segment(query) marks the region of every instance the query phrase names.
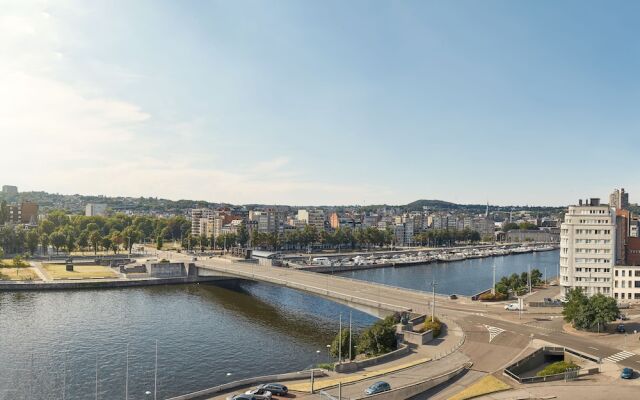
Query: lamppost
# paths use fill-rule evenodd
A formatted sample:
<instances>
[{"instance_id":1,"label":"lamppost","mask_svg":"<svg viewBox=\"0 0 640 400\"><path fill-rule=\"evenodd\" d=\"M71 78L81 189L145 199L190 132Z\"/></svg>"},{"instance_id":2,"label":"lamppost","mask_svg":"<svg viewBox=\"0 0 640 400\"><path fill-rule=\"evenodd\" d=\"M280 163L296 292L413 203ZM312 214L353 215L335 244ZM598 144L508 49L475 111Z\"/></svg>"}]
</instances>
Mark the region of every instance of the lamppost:
<instances>
[{"instance_id":1,"label":"lamppost","mask_svg":"<svg viewBox=\"0 0 640 400\"><path fill-rule=\"evenodd\" d=\"M327 362L330 363L331 361L330 353L331 345L332 344L328 344L326 345L327 351Z\"/></svg>"}]
</instances>

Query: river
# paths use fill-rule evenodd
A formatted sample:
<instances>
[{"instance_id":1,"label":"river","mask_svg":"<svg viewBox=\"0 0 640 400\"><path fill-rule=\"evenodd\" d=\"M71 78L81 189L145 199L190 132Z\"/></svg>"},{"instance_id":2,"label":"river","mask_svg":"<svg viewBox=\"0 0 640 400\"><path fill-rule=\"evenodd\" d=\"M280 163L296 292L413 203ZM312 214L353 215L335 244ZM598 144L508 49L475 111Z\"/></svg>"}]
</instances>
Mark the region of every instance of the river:
<instances>
[{"instance_id":1,"label":"river","mask_svg":"<svg viewBox=\"0 0 640 400\"><path fill-rule=\"evenodd\" d=\"M156 339L158 345L157 380L158 398L165 398L198 390L246 377L299 370L315 363L328 361L326 347L338 330L338 317L341 312L346 326L350 309L326 300L281 287L248 282L224 285L202 284L118 289L38 292L0 292L0 399L62 399L65 390L65 399L93 399L97 390L99 399L124 399L125 388L127 343L129 348L129 399L151 399L154 385ZM557 269L558 251L427 265L345 273L351 277L422 290L429 290L432 277L439 281L438 293L471 294L491 286L491 265L496 264L498 277L536 267L543 270L546 265L550 275ZM374 322L375 318L353 310L353 325L359 330Z\"/></svg>"}]
</instances>

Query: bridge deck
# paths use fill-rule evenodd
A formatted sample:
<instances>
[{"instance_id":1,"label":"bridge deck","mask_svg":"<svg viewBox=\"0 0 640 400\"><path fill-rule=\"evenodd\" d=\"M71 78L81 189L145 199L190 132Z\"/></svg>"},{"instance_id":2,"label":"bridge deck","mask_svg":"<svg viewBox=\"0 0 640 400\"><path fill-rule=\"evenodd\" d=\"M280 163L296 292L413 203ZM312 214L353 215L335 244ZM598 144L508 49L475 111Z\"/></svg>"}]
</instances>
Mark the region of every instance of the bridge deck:
<instances>
[{"instance_id":1,"label":"bridge deck","mask_svg":"<svg viewBox=\"0 0 640 400\"><path fill-rule=\"evenodd\" d=\"M288 268L264 266L250 263L228 263L213 259L203 259L195 262L196 266L223 274L251 280L261 281L301 290L345 303L393 312L410 311L424 313L428 311L428 305L432 298L430 293L423 292L357 280L326 274L321 274ZM436 301L442 301L441 297Z\"/></svg>"}]
</instances>

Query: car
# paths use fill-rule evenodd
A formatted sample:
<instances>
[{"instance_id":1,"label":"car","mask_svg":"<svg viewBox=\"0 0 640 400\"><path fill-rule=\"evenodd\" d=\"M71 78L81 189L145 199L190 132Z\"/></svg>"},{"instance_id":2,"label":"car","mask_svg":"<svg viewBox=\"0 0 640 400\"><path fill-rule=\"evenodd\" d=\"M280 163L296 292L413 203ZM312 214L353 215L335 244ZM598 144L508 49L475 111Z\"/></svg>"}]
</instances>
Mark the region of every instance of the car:
<instances>
[{"instance_id":1,"label":"car","mask_svg":"<svg viewBox=\"0 0 640 400\"><path fill-rule=\"evenodd\" d=\"M634 374L634 370L631 368L626 368L628 367L624 368L623 369L620 376L623 379L632 379Z\"/></svg>"},{"instance_id":2,"label":"car","mask_svg":"<svg viewBox=\"0 0 640 400\"><path fill-rule=\"evenodd\" d=\"M456 294L452 294L448 297L452 300L454 300L458 299L458 296Z\"/></svg>"},{"instance_id":3,"label":"car","mask_svg":"<svg viewBox=\"0 0 640 400\"><path fill-rule=\"evenodd\" d=\"M616 331L619 333L625 333L626 331L625 326L624 324L620 324L616 327Z\"/></svg>"},{"instance_id":4,"label":"car","mask_svg":"<svg viewBox=\"0 0 640 400\"><path fill-rule=\"evenodd\" d=\"M238 395L233 395L226 398L226 400L258 400L254 396L246 394L236 394Z\"/></svg>"},{"instance_id":5,"label":"car","mask_svg":"<svg viewBox=\"0 0 640 400\"><path fill-rule=\"evenodd\" d=\"M505 310L512 311L517 311L519 310L519 306L518 303L511 303L504 306Z\"/></svg>"},{"instance_id":6,"label":"car","mask_svg":"<svg viewBox=\"0 0 640 400\"><path fill-rule=\"evenodd\" d=\"M262 384L257 387L257 389L261 389L266 390L272 393L272 395L281 396L286 396L288 392L288 388L285 385L277 383L269 383L265 384Z\"/></svg>"},{"instance_id":7,"label":"car","mask_svg":"<svg viewBox=\"0 0 640 400\"><path fill-rule=\"evenodd\" d=\"M247 395L251 395L257 399L258 400L270 400L272 397L272 392L266 389L258 387L258 388L250 390L244 393Z\"/></svg>"},{"instance_id":8,"label":"car","mask_svg":"<svg viewBox=\"0 0 640 400\"><path fill-rule=\"evenodd\" d=\"M365 394L367 395L371 395L391 390L391 387L389 383L382 381L378 381L365 390Z\"/></svg>"},{"instance_id":9,"label":"car","mask_svg":"<svg viewBox=\"0 0 640 400\"><path fill-rule=\"evenodd\" d=\"M544 303L551 303L553 302L552 299L547 297L548 298L545 298L543 299Z\"/></svg>"}]
</instances>

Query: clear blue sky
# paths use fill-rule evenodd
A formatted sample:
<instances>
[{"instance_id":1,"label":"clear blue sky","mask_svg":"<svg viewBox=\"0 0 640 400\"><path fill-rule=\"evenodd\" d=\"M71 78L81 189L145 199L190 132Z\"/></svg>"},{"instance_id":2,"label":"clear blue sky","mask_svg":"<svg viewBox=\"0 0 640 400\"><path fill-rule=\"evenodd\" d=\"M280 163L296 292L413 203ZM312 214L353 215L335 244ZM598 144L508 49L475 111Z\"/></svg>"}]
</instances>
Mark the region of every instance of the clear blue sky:
<instances>
[{"instance_id":1,"label":"clear blue sky","mask_svg":"<svg viewBox=\"0 0 640 400\"><path fill-rule=\"evenodd\" d=\"M42 6L41 2L0 0L0 84L7 89L0 92L0 134L4 143L31 150L26 165L14 169L15 162L25 164L25 153L0 156L0 184L14 183L26 190L199 199L240 203L321 204L402 204L422 197L468 203L565 205L585 196L606 196L615 186L624 186L636 202L640 140L640 2L626 1L172 1L64 1Z\"/></svg>"}]
</instances>

